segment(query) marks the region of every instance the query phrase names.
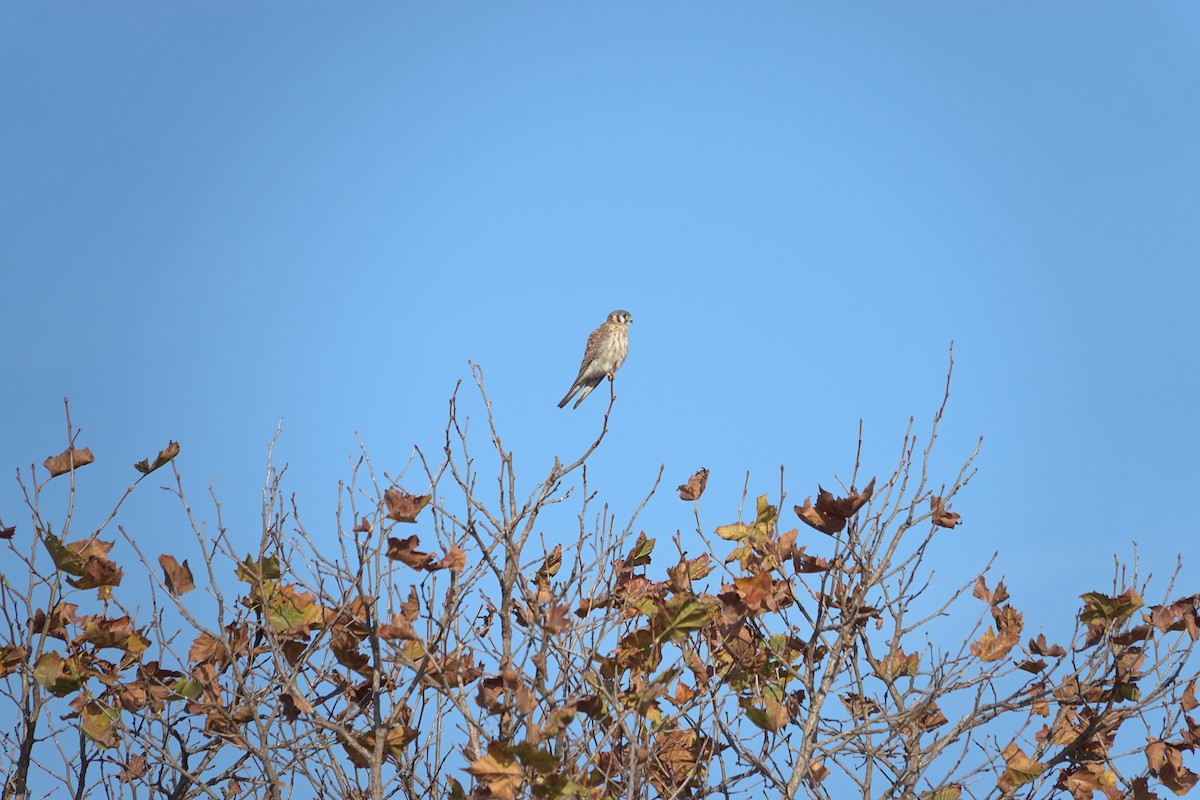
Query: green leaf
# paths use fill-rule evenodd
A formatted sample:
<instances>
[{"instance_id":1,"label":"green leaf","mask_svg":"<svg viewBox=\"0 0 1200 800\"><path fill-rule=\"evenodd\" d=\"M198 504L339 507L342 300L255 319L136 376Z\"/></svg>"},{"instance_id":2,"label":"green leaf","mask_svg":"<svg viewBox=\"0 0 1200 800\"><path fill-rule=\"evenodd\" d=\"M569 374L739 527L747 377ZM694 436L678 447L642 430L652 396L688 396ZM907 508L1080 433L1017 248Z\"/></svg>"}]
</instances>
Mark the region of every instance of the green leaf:
<instances>
[{"instance_id":1,"label":"green leaf","mask_svg":"<svg viewBox=\"0 0 1200 800\"><path fill-rule=\"evenodd\" d=\"M717 609L713 603L697 597L684 595L673 595L656 614L654 621L657 641L681 641L690 632L701 629L708 625L717 614Z\"/></svg>"},{"instance_id":2,"label":"green leaf","mask_svg":"<svg viewBox=\"0 0 1200 800\"><path fill-rule=\"evenodd\" d=\"M281 577L280 559L276 556L265 556L257 562L248 554L244 561L239 564L236 570L236 576L239 581L253 585L261 581L276 580Z\"/></svg>"},{"instance_id":3,"label":"green leaf","mask_svg":"<svg viewBox=\"0 0 1200 800\"><path fill-rule=\"evenodd\" d=\"M649 564L651 560L650 556L654 548L656 540L652 538L647 538L644 532L641 532L627 558L626 563L628 567L635 567Z\"/></svg>"}]
</instances>

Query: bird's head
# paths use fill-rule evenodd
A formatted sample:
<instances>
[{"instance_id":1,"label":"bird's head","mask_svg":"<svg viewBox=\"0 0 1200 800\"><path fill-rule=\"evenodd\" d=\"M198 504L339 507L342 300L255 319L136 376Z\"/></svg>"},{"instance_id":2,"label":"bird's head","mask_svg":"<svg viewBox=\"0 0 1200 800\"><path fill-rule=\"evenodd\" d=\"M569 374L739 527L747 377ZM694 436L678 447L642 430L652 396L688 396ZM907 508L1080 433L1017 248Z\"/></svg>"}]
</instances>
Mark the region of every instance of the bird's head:
<instances>
[{"instance_id":1,"label":"bird's head","mask_svg":"<svg viewBox=\"0 0 1200 800\"><path fill-rule=\"evenodd\" d=\"M609 314L607 321L613 323L628 325L633 321L631 314L629 312L622 310L615 310Z\"/></svg>"}]
</instances>

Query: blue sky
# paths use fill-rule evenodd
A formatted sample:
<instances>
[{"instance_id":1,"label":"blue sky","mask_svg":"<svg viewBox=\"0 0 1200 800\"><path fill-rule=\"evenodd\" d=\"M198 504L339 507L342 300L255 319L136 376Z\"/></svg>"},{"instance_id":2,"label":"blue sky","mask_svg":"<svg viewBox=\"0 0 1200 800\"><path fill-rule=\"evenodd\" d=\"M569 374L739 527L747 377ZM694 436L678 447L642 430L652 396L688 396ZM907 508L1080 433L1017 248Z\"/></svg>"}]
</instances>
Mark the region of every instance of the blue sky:
<instances>
[{"instance_id":1,"label":"blue sky","mask_svg":"<svg viewBox=\"0 0 1200 800\"><path fill-rule=\"evenodd\" d=\"M0 460L8 471L64 449L63 396L98 462L82 473L76 534L97 523L134 475L129 466L175 440L196 513L212 521L204 495L212 478L232 534L255 548L267 445L283 418L278 455L314 535L332 537L337 486L362 437L379 467L396 472L416 445L437 453L449 395L471 360L483 365L498 424L526 482L543 475L554 455L573 456L597 431L605 390L573 412L554 407L573 379L587 334L617 307L635 317L611 433L589 479L624 519L665 464L664 487L639 522L663 540L691 526L691 510L669 490L703 465L713 472L700 512L708 529L734 520L747 469L751 494L776 492L785 463L790 506L852 468L859 418L865 425L864 473L890 473L910 414L923 433L940 399L951 339L957 370L934 471L948 481L982 434L980 473L954 506L966 523L944 539L933 561L946 577L969 579L992 553L1029 625L1070 621L1080 592L1111 587L1112 554L1127 558L1136 539L1145 567L1164 578L1182 551L1186 591L1195 591L1200 375L1195 354L1200 176L1200 14L1191 3L354 3L206 3L3 3L0 16L0 261L4 288ZM128 506L127 530L141 541L187 543L185 522L168 495L146 486ZM0 481L0 520L28 528L15 482Z\"/></svg>"}]
</instances>

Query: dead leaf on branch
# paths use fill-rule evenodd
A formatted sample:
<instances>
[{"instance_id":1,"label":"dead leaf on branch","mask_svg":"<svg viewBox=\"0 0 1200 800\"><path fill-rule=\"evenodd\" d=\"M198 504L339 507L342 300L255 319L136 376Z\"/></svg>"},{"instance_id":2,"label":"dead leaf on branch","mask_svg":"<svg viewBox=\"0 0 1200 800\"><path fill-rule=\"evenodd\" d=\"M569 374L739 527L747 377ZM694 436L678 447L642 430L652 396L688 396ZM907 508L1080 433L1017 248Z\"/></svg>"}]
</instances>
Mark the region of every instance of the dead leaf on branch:
<instances>
[{"instance_id":1,"label":"dead leaf on branch","mask_svg":"<svg viewBox=\"0 0 1200 800\"><path fill-rule=\"evenodd\" d=\"M436 557L431 553L417 551L416 548L419 544L419 537L414 535L401 540L393 537L388 537L388 546L385 554L388 559L400 561L413 568L431 570Z\"/></svg>"},{"instance_id":2,"label":"dead leaf on branch","mask_svg":"<svg viewBox=\"0 0 1200 800\"><path fill-rule=\"evenodd\" d=\"M856 514L870 499L874 490L875 480L873 477L869 484L859 493L852 486L848 496L844 498L837 498L831 493L819 486L817 502L813 505L810 498L806 498L803 505L794 506L795 511L801 520L813 528L829 535L833 535L843 530L848 519Z\"/></svg>"},{"instance_id":3,"label":"dead leaf on branch","mask_svg":"<svg viewBox=\"0 0 1200 800\"><path fill-rule=\"evenodd\" d=\"M1066 650L1058 644L1050 645L1047 642L1044 634L1040 634L1037 638L1029 640L1028 645L1030 652L1034 655L1055 658L1061 658L1067 654Z\"/></svg>"},{"instance_id":4,"label":"dead leaf on branch","mask_svg":"<svg viewBox=\"0 0 1200 800\"><path fill-rule=\"evenodd\" d=\"M448 569L453 572L457 573L462 572L466 564L466 556L465 552L458 548L457 545L452 544L446 556L441 559L437 564L438 568Z\"/></svg>"},{"instance_id":5,"label":"dead leaf on branch","mask_svg":"<svg viewBox=\"0 0 1200 800\"><path fill-rule=\"evenodd\" d=\"M940 527L951 529L955 527L960 523L961 519L960 515L949 511L949 504L944 504L943 499L937 496L931 496L930 501L932 520L934 524Z\"/></svg>"},{"instance_id":6,"label":"dead leaf on branch","mask_svg":"<svg viewBox=\"0 0 1200 800\"><path fill-rule=\"evenodd\" d=\"M1195 694L1197 686L1194 680L1190 682L1181 698L1181 707L1183 711L1187 712L1196 708L1198 704Z\"/></svg>"},{"instance_id":7,"label":"dead leaf on branch","mask_svg":"<svg viewBox=\"0 0 1200 800\"><path fill-rule=\"evenodd\" d=\"M1019 641L1019 631L997 634L990 626L984 633L979 640L971 643L970 650L971 654L987 662L997 661L1004 658Z\"/></svg>"},{"instance_id":8,"label":"dead leaf on branch","mask_svg":"<svg viewBox=\"0 0 1200 800\"><path fill-rule=\"evenodd\" d=\"M995 590L988 589L983 575L979 575L977 579L973 592L973 596L984 601L991 607L995 607L1009 598L1002 579L996 586Z\"/></svg>"},{"instance_id":9,"label":"dead leaf on branch","mask_svg":"<svg viewBox=\"0 0 1200 800\"><path fill-rule=\"evenodd\" d=\"M651 555L657 539L647 537L643 531L639 533L631 550L625 559L625 567L631 569L640 566L651 564Z\"/></svg>"},{"instance_id":10,"label":"dead leaf on branch","mask_svg":"<svg viewBox=\"0 0 1200 800\"><path fill-rule=\"evenodd\" d=\"M8 527L4 526L2 522L0 522L0 539L12 539L16 530L15 526Z\"/></svg>"},{"instance_id":11,"label":"dead leaf on branch","mask_svg":"<svg viewBox=\"0 0 1200 800\"><path fill-rule=\"evenodd\" d=\"M79 450L72 447L57 455L49 457L43 462L43 466L49 471L51 478L70 472L70 471L94 462L94 457L89 448Z\"/></svg>"},{"instance_id":12,"label":"dead leaf on branch","mask_svg":"<svg viewBox=\"0 0 1200 800\"><path fill-rule=\"evenodd\" d=\"M694 501L698 500L705 490L709 472L708 468L701 468L689 478L687 482L677 487L681 499L685 501Z\"/></svg>"},{"instance_id":13,"label":"dead leaf on branch","mask_svg":"<svg viewBox=\"0 0 1200 800\"><path fill-rule=\"evenodd\" d=\"M1098 792L1102 793L1110 800L1120 800L1125 796L1119 787L1116 775L1101 764L1075 764L1061 771L1055 786L1068 792L1077 800L1091 800Z\"/></svg>"},{"instance_id":14,"label":"dead leaf on branch","mask_svg":"<svg viewBox=\"0 0 1200 800\"><path fill-rule=\"evenodd\" d=\"M488 754L471 764L466 771L485 787L491 797L501 800L514 800L516 793L524 779L524 773L511 751L501 743L489 743Z\"/></svg>"},{"instance_id":15,"label":"dead leaf on branch","mask_svg":"<svg viewBox=\"0 0 1200 800\"><path fill-rule=\"evenodd\" d=\"M933 791L924 793L919 796L921 800L960 800L962 792L962 787L958 784L951 784Z\"/></svg>"},{"instance_id":16,"label":"dead leaf on branch","mask_svg":"<svg viewBox=\"0 0 1200 800\"><path fill-rule=\"evenodd\" d=\"M149 762L145 753L137 753L130 756L128 761L121 763L121 769L117 777L121 783L129 783L146 775L149 769Z\"/></svg>"},{"instance_id":17,"label":"dead leaf on branch","mask_svg":"<svg viewBox=\"0 0 1200 800\"><path fill-rule=\"evenodd\" d=\"M193 576L186 559L180 564L174 556L164 554L159 556L158 561L164 572L164 581L169 592L174 596L179 596L187 593L195 589Z\"/></svg>"},{"instance_id":18,"label":"dead leaf on branch","mask_svg":"<svg viewBox=\"0 0 1200 800\"><path fill-rule=\"evenodd\" d=\"M144 475L149 474L160 468L168 463L176 457L180 451L180 445L174 441L170 441L167 447L160 451L155 459L152 463L147 459L141 461L134 464L134 468Z\"/></svg>"},{"instance_id":19,"label":"dead leaf on branch","mask_svg":"<svg viewBox=\"0 0 1200 800\"><path fill-rule=\"evenodd\" d=\"M1033 781L1046 770L1046 766L1026 756L1017 744L1013 742L1003 751L1002 755L1006 762L1006 769L998 781L998 786L1002 792L1012 792L1017 788Z\"/></svg>"},{"instance_id":20,"label":"dead leaf on branch","mask_svg":"<svg viewBox=\"0 0 1200 800\"><path fill-rule=\"evenodd\" d=\"M919 671L919 653L905 654L901 647L878 661L875 670L876 674L884 681L890 683L901 677L915 678Z\"/></svg>"},{"instance_id":21,"label":"dead leaf on branch","mask_svg":"<svg viewBox=\"0 0 1200 800\"><path fill-rule=\"evenodd\" d=\"M824 766L822 762L814 762L810 763L808 775L805 778L809 785L815 787L823 781L828 776L829 770Z\"/></svg>"},{"instance_id":22,"label":"dead leaf on branch","mask_svg":"<svg viewBox=\"0 0 1200 800\"><path fill-rule=\"evenodd\" d=\"M424 507L429 504L432 499L430 495L412 495L402 490L388 489L384 493L384 499L388 512L387 517L397 521L407 523L415 523L417 516Z\"/></svg>"},{"instance_id":23,"label":"dead leaf on branch","mask_svg":"<svg viewBox=\"0 0 1200 800\"><path fill-rule=\"evenodd\" d=\"M1200 595L1193 595L1176 601L1166 606L1152 606L1149 614L1144 615L1148 622L1152 624L1161 632L1185 630L1193 642L1200 639L1200 627L1197 623L1197 607L1200 603Z\"/></svg>"},{"instance_id":24,"label":"dead leaf on branch","mask_svg":"<svg viewBox=\"0 0 1200 800\"><path fill-rule=\"evenodd\" d=\"M862 718L879 713L882 709L875 701L870 698L854 693L842 694L840 698L844 706L851 715Z\"/></svg>"}]
</instances>

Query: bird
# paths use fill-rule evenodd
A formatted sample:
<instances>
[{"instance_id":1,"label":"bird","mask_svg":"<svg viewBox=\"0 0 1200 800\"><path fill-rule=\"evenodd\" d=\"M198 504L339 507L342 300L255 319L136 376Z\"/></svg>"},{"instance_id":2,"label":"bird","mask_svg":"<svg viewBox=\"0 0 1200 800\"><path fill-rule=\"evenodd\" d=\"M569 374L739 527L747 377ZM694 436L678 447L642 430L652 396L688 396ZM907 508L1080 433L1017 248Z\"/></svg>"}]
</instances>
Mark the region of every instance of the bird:
<instances>
[{"instance_id":1,"label":"bird","mask_svg":"<svg viewBox=\"0 0 1200 800\"><path fill-rule=\"evenodd\" d=\"M628 355L628 326L633 321L630 313L623 310L615 310L608 315L607 319L589 335L579 372L569 391L557 406L562 409L576 393L581 393L572 408L576 408L592 392L606 375L612 382L618 368L622 365Z\"/></svg>"}]
</instances>

